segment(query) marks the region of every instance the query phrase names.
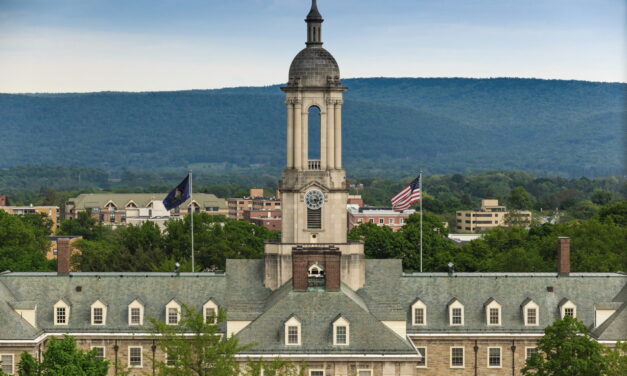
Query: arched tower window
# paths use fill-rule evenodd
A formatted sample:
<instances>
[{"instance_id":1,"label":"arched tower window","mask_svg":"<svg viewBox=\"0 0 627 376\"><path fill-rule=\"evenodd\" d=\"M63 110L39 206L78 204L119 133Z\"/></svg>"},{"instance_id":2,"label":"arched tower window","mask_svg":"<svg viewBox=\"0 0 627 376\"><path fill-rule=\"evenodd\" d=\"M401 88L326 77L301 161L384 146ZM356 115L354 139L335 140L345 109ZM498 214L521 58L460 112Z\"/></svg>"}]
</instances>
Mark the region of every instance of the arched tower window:
<instances>
[{"instance_id":1,"label":"arched tower window","mask_svg":"<svg viewBox=\"0 0 627 376\"><path fill-rule=\"evenodd\" d=\"M313 160L317 161L320 160L320 141L321 135L320 131L321 123L321 112L318 106L311 106L308 111L308 138L309 142L308 149L308 158L311 162Z\"/></svg>"},{"instance_id":2,"label":"arched tower window","mask_svg":"<svg viewBox=\"0 0 627 376\"><path fill-rule=\"evenodd\" d=\"M308 291L324 291L325 285L325 275L324 268L318 264L314 262L308 269Z\"/></svg>"}]
</instances>

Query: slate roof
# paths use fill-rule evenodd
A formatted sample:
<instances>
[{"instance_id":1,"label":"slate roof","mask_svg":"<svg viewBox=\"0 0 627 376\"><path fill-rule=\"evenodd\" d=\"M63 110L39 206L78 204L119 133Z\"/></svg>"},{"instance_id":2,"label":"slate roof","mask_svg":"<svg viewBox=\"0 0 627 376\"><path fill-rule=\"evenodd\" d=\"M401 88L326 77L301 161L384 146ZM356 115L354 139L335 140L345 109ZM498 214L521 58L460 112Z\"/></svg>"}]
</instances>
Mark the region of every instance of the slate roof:
<instances>
[{"instance_id":1,"label":"slate roof","mask_svg":"<svg viewBox=\"0 0 627 376\"><path fill-rule=\"evenodd\" d=\"M250 354L278 353L285 354L319 353L350 354L362 354L367 353L416 355L415 351L411 344L388 328L375 317L342 292L305 292L289 291L285 296L239 333L238 337L242 344L254 344L253 348L243 352ZM301 346L287 346L284 341L284 321L292 316L296 316L301 323ZM332 324L340 315L350 322L349 346L333 346Z\"/></svg>"},{"instance_id":2,"label":"slate roof","mask_svg":"<svg viewBox=\"0 0 627 376\"><path fill-rule=\"evenodd\" d=\"M544 327L559 318L559 303L567 298L577 305L577 315L592 331L592 335L601 340L623 340L627 338L626 275L613 273L572 274L568 277L560 277L555 273L424 273L402 274L401 260L366 260L366 282L363 288L353 291L343 284L337 292L293 292L289 282L273 292L263 286L264 260L227 260L226 273L72 273L62 276L55 273L0 273L0 339L33 339L45 332L144 332L145 328L128 326L128 305L135 300L141 301L145 308L145 316L165 321L165 305L173 299L199 310L210 298L226 310L228 321L252 321L238 335L244 343L256 343L255 353L264 352L359 353L367 352L399 354L412 350L406 340L384 325L382 321L405 321L408 335L460 333L515 333L542 334ZM282 323L293 313L302 321L304 345L297 348L284 348L281 339ZM350 347L332 347L331 324L340 314L351 322ZM484 303L493 298L502 306L502 326L487 326ZM521 306L531 298L539 307L539 326L523 326ZM60 299L72 306L68 326L53 326L53 307ZM463 326L449 326L447 304L456 298L465 306ZM105 326L90 325L90 307L97 299L106 303L108 311ZM410 306L418 298L427 306L427 326L412 326ZM37 306L37 329L31 326L15 312L16 308L31 309ZM600 326L593 329L595 307L618 310Z\"/></svg>"},{"instance_id":3,"label":"slate roof","mask_svg":"<svg viewBox=\"0 0 627 376\"><path fill-rule=\"evenodd\" d=\"M416 335L423 333L480 333L484 332L499 333L543 333L544 328L560 317L559 308L561 301L570 300L577 306L577 318L581 320L591 329L594 324L594 304L600 302L609 302L619 296L627 281L627 275L612 273L574 273L567 277L560 277L555 273L455 273L451 275L447 273L410 273L400 278L400 301L406 316L408 333ZM491 297L502 306L502 326L487 326L484 303ZM457 298L464 306L464 326L450 326L448 320L447 305L452 298ZM410 307L418 296L427 305L427 326L412 326ZM524 326L521 305L530 299L539 305L539 326ZM627 339L627 333L623 330L617 339Z\"/></svg>"},{"instance_id":4,"label":"slate roof","mask_svg":"<svg viewBox=\"0 0 627 376\"><path fill-rule=\"evenodd\" d=\"M81 194L76 197L68 199L68 202L74 202L76 208L80 210L87 208L103 208L111 200L117 208L122 209L132 200L139 208L145 208L153 200L163 200L168 193L103 193L101 194ZM218 207L221 209L227 209L227 203L225 199L219 198L212 194L202 193L194 193L193 198L201 207ZM181 205L185 206L189 204L189 199Z\"/></svg>"},{"instance_id":5,"label":"slate roof","mask_svg":"<svg viewBox=\"0 0 627 376\"><path fill-rule=\"evenodd\" d=\"M144 304L144 318L152 317L165 322L165 305L173 299L183 304L189 305L200 311L205 303L212 297L218 301L225 301L226 279L224 274L198 273L182 273L178 276L170 273L71 273L66 276L59 276L55 273L11 273L0 276L0 294L4 285L14 296L14 301L29 300L37 302L36 322L38 327L48 332L79 331L83 333L92 332L145 332L144 328L128 325L128 304L139 298ZM60 300L65 301L71 308L68 326L54 326L53 321L53 306ZM90 307L97 299L107 304L107 317L105 325L91 326ZM18 317L4 297L0 295L0 307L7 305L6 312L0 311L0 321L13 317ZM33 339L37 333L31 330L14 336L16 338ZM0 330L0 336L7 334L4 330ZM77 286L82 287L79 292Z\"/></svg>"}]
</instances>

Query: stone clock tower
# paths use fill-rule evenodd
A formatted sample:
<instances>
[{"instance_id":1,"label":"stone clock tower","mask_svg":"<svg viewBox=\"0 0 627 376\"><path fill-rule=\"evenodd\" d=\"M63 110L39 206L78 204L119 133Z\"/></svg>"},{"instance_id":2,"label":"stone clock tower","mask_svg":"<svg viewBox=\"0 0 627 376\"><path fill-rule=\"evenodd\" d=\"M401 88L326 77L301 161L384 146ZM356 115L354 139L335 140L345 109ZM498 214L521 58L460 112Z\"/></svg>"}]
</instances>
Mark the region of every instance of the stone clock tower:
<instances>
[{"instance_id":1,"label":"stone clock tower","mask_svg":"<svg viewBox=\"0 0 627 376\"><path fill-rule=\"evenodd\" d=\"M338 289L340 285L328 286L329 279L341 281L353 289L359 289L364 283L364 257L362 243L347 243L347 205L348 191L345 172L342 167L342 115L343 93L348 89L341 85L338 64L331 54L322 47L322 27L323 19L317 8L316 0L313 0L311 9L306 19L307 27L307 45L294 59L290 67L288 83L282 90L286 93L287 118L286 167L279 185L282 204L282 238L280 244L266 244L265 287L277 288L293 278L294 289L305 289L296 281L303 276L296 273L303 263L307 270L315 264L317 269L321 267L327 281L327 289ZM311 115L320 117L314 123L319 126L318 140L309 140ZM336 267L329 264L330 269L323 266L325 262L316 260L328 259L333 253L342 264ZM310 142L319 146L319 150L310 150ZM309 255L306 262L300 262L303 254ZM330 275L337 268L339 275ZM320 155L312 159L311 155Z\"/></svg>"}]
</instances>

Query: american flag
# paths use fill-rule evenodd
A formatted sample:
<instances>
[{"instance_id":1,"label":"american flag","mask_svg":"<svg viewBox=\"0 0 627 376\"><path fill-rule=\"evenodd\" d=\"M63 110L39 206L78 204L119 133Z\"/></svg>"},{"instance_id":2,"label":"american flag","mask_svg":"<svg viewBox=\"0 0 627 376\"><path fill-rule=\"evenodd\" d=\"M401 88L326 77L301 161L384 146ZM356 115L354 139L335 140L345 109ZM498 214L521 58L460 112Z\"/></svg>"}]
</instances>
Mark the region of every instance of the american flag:
<instances>
[{"instance_id":1,"label":"american flag","mask_svg":"<svg viewBox=\"0 0 627 376\"><path fill-rule=\"evenodd\" d=\"M391 202L394 210L398 211L402 211L408 209L415 202L421 200L421 175L420 175L415 179L399 193L391 199Z\"/></svg>"}]
</instances>

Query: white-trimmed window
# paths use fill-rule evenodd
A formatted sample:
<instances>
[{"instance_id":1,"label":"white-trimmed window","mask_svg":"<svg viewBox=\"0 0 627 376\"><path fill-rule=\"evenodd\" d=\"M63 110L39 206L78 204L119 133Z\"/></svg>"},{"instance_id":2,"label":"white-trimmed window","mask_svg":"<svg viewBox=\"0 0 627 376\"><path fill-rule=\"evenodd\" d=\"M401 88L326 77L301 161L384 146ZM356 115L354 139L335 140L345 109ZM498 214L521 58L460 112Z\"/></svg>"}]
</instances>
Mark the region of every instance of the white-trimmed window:
<instances>
[{"instance_id":1,"label":"white-trimmed window","mask_svg":"<svg viewBox=\"0 0 627 376\"><path fill-rule=\"evenodd\" d=\"M502 366L501 351L501 347L488 347L487 350L487 367L490 368L501 368Z\"/></svg>"},{"instance_id":2,"label":"white-trimmed window","mask_svg":"<svg viewBox=\"0 0 627 376\"><path fill-rule=\"evenodd\" d=\"M309 376L325 376L325 371L323 370L309 370Z\"/></svg>"},{"instance_id":3,"label":"white-trimmed window","mask_svg":"<svg viewBox=\"0 0 627 376\"><path fill-rule=\"evenodd\" d=\"M372 367L370 364L366 363L358 363L357 366L357 376L372 376Z\"/></svg>"},{"instance_id":4,"label":"white-trimmed window","mask_svg":"<svg viewBox=\"0 0 627 376\"><path fill-rule=\"evenodd\" d=\"M464 326L464 305L456 299L449 304L449 322L451 326Z\"/></svg>"},{"instance_id":5,"label":"white-trimmed window","mask_svg":"<svg viewBox=\"0 0 627 376\"><path fill-rule=\"evenodd\" d=\"M527 298L521 305L522 312L523 318L523 322L525 326L539 326L539 306L531 299Z\"/></svg>"},{"instance_id":6,"label":"white-trimmed window","mask_svg":"<svg viewBox=\"0 0 627 376\"><path fill-rule=\"evenodd\" d=\"M165 312L166 314L166 324L169 325L176 325L179 323L181 310L180 304L178 304L175 300L171 300L166 306Z\"/></svg>"},{"instance_id":7,"label":"white-trimmed window","mask_svg":"<svg viewBox=\"0 0 627 376\"><path fill-rule=\"evenodd\" d=\"M95 357L98 359L104 360L105 358L105 347L103 346L91 346L91 350L95 350Z\"/></svg>"},{"instance_id":8,"label":"white-trimmed window","mask_svg":"<svg viewBox=\"0 0 627 376\"><path fill-rule=\"evenodd\" d=\"M394 224L394 218L389 218L389 224Z\"/></svg>"},{"instance_id":9,"label":"white-trimmed window","mask_svg":"<svg viewBox=\"0 0 627 376\"><path fill-rule=\"evenodd\" d=\"M501 305L495 300L491 298L488 302L487 301L485 306L486 320L486 324L489 326L501 326Z\"/></svg>"},{"instance_id":10,"label":"white-trimmed window","mask_svg":"<svg viewBox=\"0 0 627 376\"><path fill-rule=\"evenodd\" d=\"M143 363L142 355L142 347L138 346L129 346L128 349L128 367L131 368L141 368Z\"/></svg>"},{"instance_id":11,"label":"white-trimmed window","mask_svg":"<svg viewBox=\"0 0 627 376\"><path fill-rule=\"evenodd\" d=\"M346 346L350 344L350 322L343 317L338 317L333 323L333 346Z\"/></svg>"},{"instance_id":12,"label":"white-trimmed window","mask_svg":"<svg viewBox=\"0 0 627 376\"><path fill-rule=\"evenodd\" d=\"M15 373L14 358L15 360L14 354L0 354L0 360L1 364L0 368L5 374L10 375L14 375Z\"/></svg>"},{"instance_id":13,"label":"white-trimmed window","mask_svg":"<svg viewBox=\"0 0 627 376\"><path fill-rule=\"evenodd\" d=\"M450 350L450 367L453 368L464 368L464 347L451 347Z\"/></svg>"},{"instance_id":14,"label":"white-trimmed window","mask_svg":"<svg viewBox=\"0 0 627 376\"><path fill-rule=\"evenodd\" d=\"M105 325L106 321L106 315L107 313L105 304L99 300L96 300L91 306L91 325Z\"/></svg>"},{"instance_id":15,"label":"white-trimmed window","mask_svg":"<svg viewBox=\"0 0 627 376\"><path fill-rule=\"evenodd\" d=\"M383 218L379 218L379 224L384 224L384 219Z\"/></svg>"},{"instance_id":16,"label":"white-trimmed window","mask_svg":"<svg viewBox=\"0 0 627 376\"><path fill-rule=\"evenodd\" d=\"M534 354L538 352L537 347L525 347L525 359L528 360Z\"/></svg>"},{"instance_id":17,"label":"white-trimmed window","mask_svg":"<svg viewBox=\"0 0 627 376\"><path fill-rule=\"evenodd\" d=\"M135 300L129 304L128 309L128 322L130 326L139 326L143 325L144 306L139 300Z\"/></svg>"},{"instance_id":18,"label":"white-trimmed window","mask_svg":"<svg viewBox=\"0 0 627 376\"><path fill-rule=\"evenodd\" d=\"M420 358L416 363L416 367L419 368L426 368L427 366L427 347L416 347L417 352L418 352L421 357Z\"/></svg>"},{"instance_id":19,"label":"white-trimmed window","mask_svg":"<svg viewBox=\"0 0 627 376\"><path fill-rule=\"evenodd\" d=\"M412 325L417 326L423 326L427 324L427 308L424 302L418 299L411 305L412 313Z\"/></svg>"},{"instance_id":20,"label":"white-trimmed window","mask_svg":"<svg viewBox=\"0 0 627 376\"><path fill-rule=\"evenodd\" d=\"M217 322L218 310L218 305L211 299L210 298L203 306L203 315L205 323L215 324Z\"/></svg>"},{"instance_id":21,"label":"white-trimmed window","mask_svg":"<svg viewBox=\"0 0 627 376\"><path fill-rule=\"evenodd\" d=\"M68 325L70 316L70 309L69 305L62 300L60 300L53 306L54 320L54 325Z\"/></svg>"},{"instance_id":22,"label":"white-trimmed window","mask_svg":"<svg viewBox=\"0 0 627 376\"><path fill-rule=\"evenodd\" d=\"M576 318L576 306L573 302L569 300L566 300L560 304L560 315L562 319L566 316L570 316L574 318Z\"/></svg>"},{"instance_id":23,"label":"white-trimmed window","mask_svg":"<svg viewBox=\"0 0 627 376\"><path fill-rule=\"evenodd\" d=\"M301 345L301 324L299 320L294 316L286 321L284 326L285 336L285 344L289 346L297 346Z\"/></svg>"}]
</instances>

